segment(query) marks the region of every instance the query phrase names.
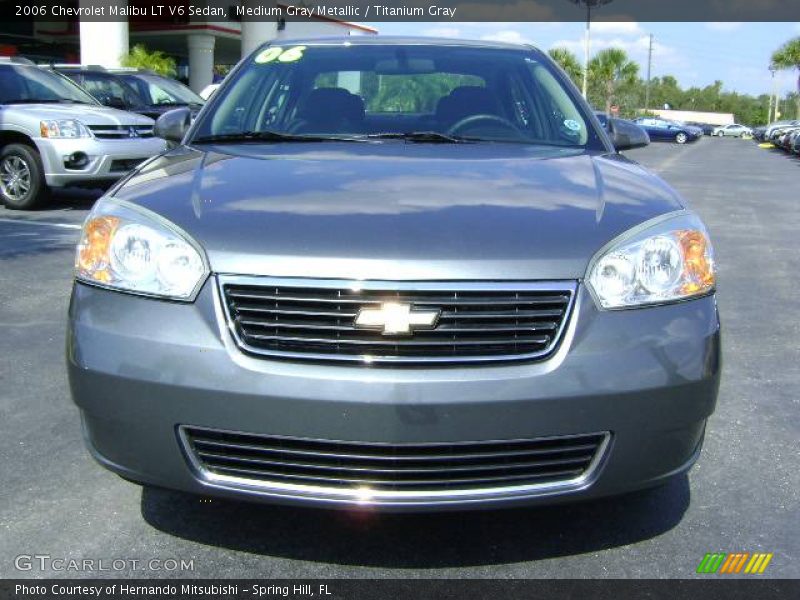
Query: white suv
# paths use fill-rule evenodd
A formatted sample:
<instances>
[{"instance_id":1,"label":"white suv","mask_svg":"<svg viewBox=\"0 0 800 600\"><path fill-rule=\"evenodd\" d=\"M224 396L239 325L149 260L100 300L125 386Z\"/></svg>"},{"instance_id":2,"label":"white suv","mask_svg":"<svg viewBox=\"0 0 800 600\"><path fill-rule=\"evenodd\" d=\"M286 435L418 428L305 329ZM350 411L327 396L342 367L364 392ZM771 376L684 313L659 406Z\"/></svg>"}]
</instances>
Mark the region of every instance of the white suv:
<instances>
[{"instance_id":1,"label":"white suv","mask_svg":"<svg viewBox=\"0 0 800 600\"><path fill-rule=\"evenodd\" d=\"M106 185L122 177L146 159L162 153L166 148L164 141L153 136L153 120L147 117L103 106L67 78L22 59L0 60L0 201L10 208L31 209L42 203L52 187Z\"/></svg>"}]
</instances>

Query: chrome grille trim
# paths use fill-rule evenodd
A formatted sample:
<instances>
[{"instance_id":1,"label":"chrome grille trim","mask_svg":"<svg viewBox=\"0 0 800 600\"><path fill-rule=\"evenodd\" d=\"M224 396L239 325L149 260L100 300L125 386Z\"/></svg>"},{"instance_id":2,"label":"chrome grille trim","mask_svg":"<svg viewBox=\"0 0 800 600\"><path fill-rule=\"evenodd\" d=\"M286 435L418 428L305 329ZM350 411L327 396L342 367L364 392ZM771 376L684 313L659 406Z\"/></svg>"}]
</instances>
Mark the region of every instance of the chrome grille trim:
<instances>
[{"instance_id":1,"label":"chrome grille trim","mask_svg":"<svg viewBox=\"0 0 800 600\"><path fill-rule=\"evenodd\" d=\"M256 434L182 425L177 428L178 438L187 460L196 477L205 484L216 488L252 492L277 497L349 504L398 506L420 504L430 505L493 500L512 500L580 490L586 488L596 480L610 449L612 437L610 432L543 437L526 440L492 440L473 442L390 444L363 442L343 442ZM349 485L341 485L342 478L331 477L329 485L324 475L310 478L304 476L296 477L296 483L289 477L273 480L264 477L237 475L214 472L199 455L193 441L193 435L216 434L248 437L254 440L301 442L336 445L340 444L362 449L366 453L371 448L413 449L418 452L428 447L435 453L439 448L470 447L510 444L530 444L589 440L594 437L592 456L578 475L535 482L536 477L497 477L494 486L491 479L477 477L475 486L440 486L435 489L414 489L413 484L408 484L399 489L391 489L387 486L369 487L357 480ZM360 456L352 454L336 454L339 460ZM389 466L398 459L388 456L384 459ZM310 456L325 456L313 451ZM420 460L426 460L425 454L420 454ZM472 481L461 479L455 483ZM460 456L452 453L451 458Z\"/></svg>"},{"instance_id":2,"label":"chrome grille trim","mask_svg":"<svg viewBox=\"0 0 800 600\"><path fill-rule=\"evenodd\" d=\"M577 281L531 281L463 282L397 281L285 278L219 274L216 279L227 327L238 347L247 354L280 359L370 365L455 365L469 363L497 363L539 360L550 356L558 347L571 317L577 290ZM376 332L374 340L349 338L341 339L322 336L326 331L340 337L340 332L364 335L368 333L348 323L324 324L309 322L297 323L289 322L289 318L354 319L361 307L378 304L378 300L327 299L313 296L314 289L409 294L400 300L416 306L454 306L454 311L443 310L437 328L404 338L383 338ZM248 335L240 326L257 317L259 311L268 314L285 316L284 322L261 323L266 333L249 336L263 341L296 339L311 344L340 345L366 349L372 346L388 346L396 342L407 348L468 345L492 347L513 344L517 338L520 345L547 344L545 348L530 352L511 352L464 355L399 355L362 352L346 354L322 351L292 351L258 347L245 339ZM233 315L230 297L242 297L243 291L228 294L227 286L256 287L260 301L274 297L287 302L296 300L314 304L313 308L247 307L250 316ZM521 294L541 292L563 297L563 309L539 308L537 304L554 304L532 297L514 299L514 308L490 312L458 311L458 303L464 306L493 305L509 307L509 301L492 301L491 293ZM427 343L420 340L419 336L432 333L457 335L514 334L492 340L468 342L435 342L426 338ZM428 294L442 292L441 305L427 297L423 302L413 300L414 292ZM477 293L486 292L488 296L485 300L459 299L453 296L463 292ZM540 319L534 323L514 326L506 322L511 319ZM289 295L270 295L269 288L293 290ZM308 336L292 338L303 329ZM309 295L304 297L299 290L309 289ZM281 332L269 334L269 328ZM447 322L457 317L458 323Z\"/></svg>"},{"instance_id":3,"label":"chrome grille trim","mask_svg":"<svg viewBox=\"0 0 800 600\"><path fill-rule=\"evenodd\" d=\"M126 140L140 138L151 138L154 136L153 125L91 125L87 127L97 139L122 139ZM137 133L137 137L131 137L130 131L134 129Z\"/></svg>"}]
</instances>

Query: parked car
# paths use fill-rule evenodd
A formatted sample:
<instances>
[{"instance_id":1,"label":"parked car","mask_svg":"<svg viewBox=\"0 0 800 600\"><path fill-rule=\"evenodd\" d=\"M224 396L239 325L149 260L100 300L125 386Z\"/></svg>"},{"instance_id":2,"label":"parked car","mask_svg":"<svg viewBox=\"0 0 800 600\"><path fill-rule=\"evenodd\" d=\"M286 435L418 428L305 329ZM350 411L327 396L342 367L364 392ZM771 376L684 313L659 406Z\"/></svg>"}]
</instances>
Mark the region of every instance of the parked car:
<instances>
[{"instance_id":1,"label":"parked car","mask_svg":"<svg viewBox=\"0 0 800 600\"><path fill-rule=\"evenodd\" d=\"M793 128L781 136L780 143L780 148L787 152L792 152L795 140L797 136L800 132L800 128Z\"/></svg>"},{"instance_id":2,"label":"parked car","mask_svg":"<svg viewBox=\"0 0 800 600\"><path fill-rule=\"evenodd\" d=\"M779 127L771 129L771 133L768 139L772 144L780 148L783 148L786 137L792 132L800 128L798 125L784 125Z\"/></svg>"},{"instance_id":3,"label":"parked car","mask_svg":"<svg viewBox=\"0 0 800 600\"><path fill-rule=\"evenodd\" d=\"M759 142L763 142L765 138L765 134L768 127L766 124L762 126L757 126L752 129L754 139Z\"/></svg>"},{"instance_id":4,"label":"parked car","mask_svg":"<svg viewBox=\"0 0 800 600\"><path fill-rule=\"evenodd\" d=\"M790 148L788 149L791 153L800 155L800 135L795 135Z\"/></svg>"},{"instance_id":5,"label":"parked car","mask_svg":"<svg viewBox=\"0 0 800 600\"><path fill-rule=\"evenodd\" d=\"M40 68L29 61L14 59L0 59L0 199L8 208L29 209L42 204L51 188L79 185L103 186L119 179L143 161L164 151L166 142L153 136L153 120L143 116L103 106L69 79L47 69Z\"/></svg>"},{"instance_id":6,"label":"parked car","mask_svg":"<svg viewBox=\"0 0 800 600\"><path fill-rule=\"evenodd\" d=\"M703 135L712 135L716 127L715 125L709 124L707 123L689 122L688 125L694 126L700 129L703 133Z\"/></svg>"},{"instance_id":7,"label":"parked car","mask_svg":"<svg viewBox=\"0 0 800 600\"><path fill-rule=\"evenodd\" d=\"M735 137L739 138L750 137L754 134L750 128L740 124L730 124L715 128L713 131L713 135L719 137Z\"/></svg>"},{"instance_id":8,"label":"parked car","mask_svg":"<svg viewBox=\"0 0 800 600\"><path fill-rule=\"evenodd\" d=\"M115 68L108 71L119 76L138 92L141 97L150 105L162 108L173 108L184 106L189 108L192 116L196 116L206 101L185 85L176 80L159 75L150 71L128 68Z\"/></svg>"},{"instance_id":9,"label":"parked car","mask_svg":"<svg viewBox=\"0 0 800 600\"><path fill-rule=\"evenodd\" d=\"M130 480L201 494L328 507L412 510L487 508L602 496L659 484L689 469L700 453L707 419L714 409L720 374L720 343L712 246L704 225L675 190L643 167L615 152L643 140L616 135L615 146L569 78L539 49L502 43L362 37L266 43L239 63L215 100L192 124L186 107L164 114L156 123L156 132L180 146L147 164L97 202L82 229L68 323L67 362L72 394L81 411L86 441L97 461Z\"/></svg>"},{"instance_id":10,"label":"parked car","mask_svg":"<svg viewBox=\"0 0 800 600\"><path fill-rule=\"evenodd\" d=\"M151 91L148 84L137 85L126 76L139 71L127 71L123 74L97 66L54 64L52 68L69 77L104 105L139 113L154 119L177 106L190 106L194 115L198 112L204 102L202 98L190 96L189 93L193 94L188 88L180 90L181 98L175 93L163 91L164 87L172 90L172 85L184 87L178 82L159 77L158 91ZM160 83L160 78L171 83L167 84Z\"/></svg>"},{"instance_id":11,"label":"parked car","mask_svg":"<svg viewBox=\"0 0 800 600\"><path fill-rule=\"evenodd\" d=\"M800 126L800 121L796 120L786 120L782 121L776 121L770 124L766 129L764 133L764 141L773 141L778 130L782 130L791 127Z\"/></svg>"},{"instance_id":12,"label":"parked car","mask_svg":"<svg viewBox=\"0 0 800 600\"><path fill-rule=\"evenodd\" d=\"M682 144L695 141L702 136L702 132L699 128L682 124L672 121L655 117L640 117L632 121L645 130L653 141L668 141Z\"/></svg>"}]
</instances>

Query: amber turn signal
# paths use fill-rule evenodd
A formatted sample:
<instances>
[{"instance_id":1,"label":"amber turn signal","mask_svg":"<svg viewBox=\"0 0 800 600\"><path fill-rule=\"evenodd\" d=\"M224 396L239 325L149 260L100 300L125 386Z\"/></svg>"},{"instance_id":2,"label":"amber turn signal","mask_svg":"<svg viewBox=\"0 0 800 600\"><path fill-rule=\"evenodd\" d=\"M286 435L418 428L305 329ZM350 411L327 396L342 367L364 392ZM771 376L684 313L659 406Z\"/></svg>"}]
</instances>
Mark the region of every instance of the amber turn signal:
<instances>
[{"instance_id":1,"label":"amber turn signal","mask_svg":"<svg viewBox=\"0 0 800 600\"><path fill-rule=\"evenodd\" d=\"M120 222L119 218L111 216L99 216L91 219L85 224L82 238L78 247L76 263L76 268L79 273L91 273L93 278L98 281L109 282L111 277L108 267L110 262L110 247L112 238Z\"/></svg>"}]
</instances>

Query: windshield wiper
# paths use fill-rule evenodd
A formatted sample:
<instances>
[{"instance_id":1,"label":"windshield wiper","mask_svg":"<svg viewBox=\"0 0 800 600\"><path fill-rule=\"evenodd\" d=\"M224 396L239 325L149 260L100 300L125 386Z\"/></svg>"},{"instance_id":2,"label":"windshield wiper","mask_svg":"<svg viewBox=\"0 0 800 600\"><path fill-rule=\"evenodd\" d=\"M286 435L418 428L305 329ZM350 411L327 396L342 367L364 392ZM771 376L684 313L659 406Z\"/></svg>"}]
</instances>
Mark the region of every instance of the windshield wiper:
<instances>
[{"instance_id":1,"label":"windshield wiper","mask_svg":"<svg viewBox=\"0 0 800 600\"><path fill-rule=\"evenodd\" d=\"M416 143L472 143L476 141L476 138L470 138L450 135L434 131L413 131L411 132L392 132L368 134L361 137L368 139L398 139Z\"/></svg>"},{"instance_id":2,"label":"windshield wiper","mask_svg":"<svg viewBox=\"0 0 800 600\"><path fill-rule=\"evenodd\" d=\"M283 133L274 131L260 131L258 132L244 132L209 135L196 138L190 143L233 143L260 142L264 141L269 142L316 142L339 141L361 141L359 138L339 136L327 136Z\"/></svg>"}]
</instances>

